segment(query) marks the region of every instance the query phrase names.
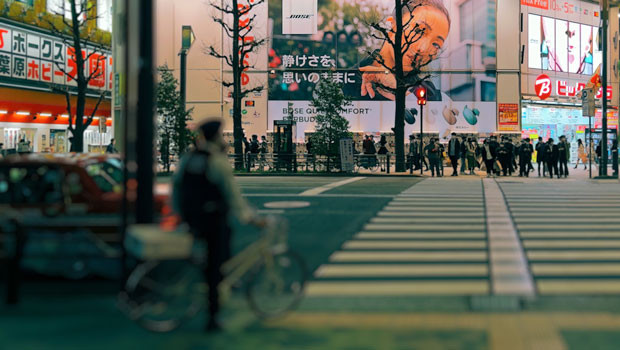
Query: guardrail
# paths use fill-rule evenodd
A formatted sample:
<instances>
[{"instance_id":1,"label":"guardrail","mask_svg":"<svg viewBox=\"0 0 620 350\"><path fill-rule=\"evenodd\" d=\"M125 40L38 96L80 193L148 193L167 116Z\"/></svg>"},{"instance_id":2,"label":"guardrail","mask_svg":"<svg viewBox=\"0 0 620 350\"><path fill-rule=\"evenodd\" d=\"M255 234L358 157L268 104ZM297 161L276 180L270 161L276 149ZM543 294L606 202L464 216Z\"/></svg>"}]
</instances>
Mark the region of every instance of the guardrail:
<instances>
[{"instance_id":1,"label":"guardrail","mask_svg":"<svg viewBox=\"0 0 620 350\"><path fill-rule=\"evenodd\" d=\"M233 154L227 155L232 168L235 164L242 165L242 170L246 172L314 172L320 173L325 172L329 173L342 171L341 159L339 155L331 156L316 155L307 153L281 154L270 153L266 154L262 153L256 154L249 153L245 154ZM393 171L394 157L392 154L379 155L380 154L354 154L353 173L368 172L384 172L388 174Z\"/></svg>"}]
</instances>

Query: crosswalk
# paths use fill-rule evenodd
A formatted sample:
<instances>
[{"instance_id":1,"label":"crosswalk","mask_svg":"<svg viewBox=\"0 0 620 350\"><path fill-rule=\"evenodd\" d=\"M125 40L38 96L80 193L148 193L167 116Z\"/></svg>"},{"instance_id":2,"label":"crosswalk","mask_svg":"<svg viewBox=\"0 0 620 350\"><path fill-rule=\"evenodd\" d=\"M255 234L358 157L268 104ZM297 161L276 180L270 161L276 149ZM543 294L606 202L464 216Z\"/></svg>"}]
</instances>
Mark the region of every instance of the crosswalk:
<instances>
[{"instance_id":1,"label":"crosswalk","mask_svg":"<svg viewBox=\"0 0 620 350\"><path fill-rule=\"evenodd\" d=\"M341 248L330 256L329 262L321 266L315 271L314 280L308 283L307 297L334 296L346 296L481 295L490 293L488 254L484 200L481 181L477 179L427 179L398 195L351 239L343 244Z\"/></svg>"},{"instance_id":2,"label":"crosswalk","mask_svg":"<svg viewBox=\"0 0 620 350\"><path fill-rule=\"evenodd\" d=\"M504 194L524 247L535 282L538 295L595 295L620 294L620 186L616 184L595 184L587 182L569 182L565 181L545 182L499 182Z\"/></svg>"}]
</instances>

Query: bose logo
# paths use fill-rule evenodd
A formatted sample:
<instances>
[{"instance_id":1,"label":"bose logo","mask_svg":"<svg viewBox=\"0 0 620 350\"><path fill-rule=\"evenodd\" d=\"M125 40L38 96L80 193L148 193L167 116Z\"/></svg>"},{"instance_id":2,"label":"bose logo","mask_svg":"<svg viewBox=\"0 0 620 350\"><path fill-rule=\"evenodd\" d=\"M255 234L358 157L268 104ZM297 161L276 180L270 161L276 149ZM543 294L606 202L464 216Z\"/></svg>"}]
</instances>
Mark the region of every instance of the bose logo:
<instances>
[{"instance_id":1,"label":"bose logo","mask_svg":"<svg viewBox=\"0 0 620 350\"><path fill-rule=\"evenodd\" d=\"M291 16L287 18L289 19L308 19L314 15L290 15Z\"/></svg>"}]
</instances>

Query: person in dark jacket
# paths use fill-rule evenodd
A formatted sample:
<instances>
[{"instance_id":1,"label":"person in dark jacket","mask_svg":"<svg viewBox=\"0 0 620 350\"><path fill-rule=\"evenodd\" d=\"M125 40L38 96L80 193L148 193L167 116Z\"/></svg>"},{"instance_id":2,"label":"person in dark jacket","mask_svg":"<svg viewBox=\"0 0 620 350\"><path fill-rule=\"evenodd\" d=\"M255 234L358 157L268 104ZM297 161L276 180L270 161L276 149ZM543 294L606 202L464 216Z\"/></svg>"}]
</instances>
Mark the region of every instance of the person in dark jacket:
<instances>
[{"instance_id":1,"label":"person in dark jacket","mask_svg":"<svg viewBox=\"0 0 620 350\"><path fill-rule=\"evenodd\" d=\"M492 147L490 139L485 139L484 143L480 148L481 155L485 165L487 173L487 177L491 177L494 172L493 170L496 158L496 148Z\"/></svg>"},{"instance_id":2,"label":"person in dark jacket","mask_svg":"<svg viewBox=\"0 0 620 350\"><path fill-rule=\"evenodd\" d=\"M267 222L252 210L235 182L232 170L225 153L225 144L221 132L221 123L218 119L203 123L199 128L196 143L196 149L186 153L182 158L173 179L173 188L172 203L174 209L189 226L193 234L198 238L205 239L207 243L207 264L205 274L206 281L208 285L208 322L206 327L207 331L217 331L220 327L217 318L219 311L219 299L218 286L223 279L221 267L224 262L230 258L231 218L236 217L240 222L252 224L258 227L265 227Z\"/></svg>"},{"instance_id":3,"label":"person in dark jacket","mask_svg":"<svg viewBox=\"0 0 620 350\"><path fill-rule=\"evenodd\" d=\"M568 162L570 159L570 145L567 141L565 135L560 136L560 141L558 145L557 144L558 149L559 171L559 176L567 177L569 173L568 168Z\"/></svg>"},{"instance_id":4,"label":"person in dark jacket","mask_svg":"<svg viewBox=\"0 0 620 350\"><path fill-rule=\"evenodd\" d=\"M513 144L511 139L509 137L505 137L503 138L504 146L507 150L509 154L508 156L509 158L507 171L509 175L512 175L515 169L515 153L516 153L514 144Z\"/></svg>"},{"instance_id":5,"label":"person in dark jacket","mask_svg":"<svg viewBox=\"0 0 620 350\"><path fill-rule=\"evenodd\" d=\"M560 175L558 171L558 165L559 153L558 146L554 144L554 140L551 138L548 139L545 156L545 160L547 164L548 169L550 178L553 178L554 172L559 179Z\"/></svg>"},{"instance_id":6,"label":"person in dark jacket","mask_svg":"<svg viewBox=\"0 0 620 350\"><path fill-rule=\"evenodd\" d=\"M461 161L460 174L461 174L463 175L467 173L465 171L468 167L466 163L467 163L467 143L470 142L466 139L464 137L461 141L461 145L460 154Z\"/></svg>"},{"instance_id":7,"label":"person in dark jacket","mask_svg":"<svg viewBox=\"0 0 620 350\"><path fill-rule=\"evenodd\" d=\"M532 145L530 143L530 139L526 137L522 142L518 150L520 177L524 176L529 177L529 174L533 149Z\"/></svg>"},{"instance_id":8,"label":"person in dark jacket","mask_svg":"<svg viewBox=\"0 0 620 350\"><path fill-rule=\"evenodd\" d=\"M430 167L432 176L434 177L436 172L438 177L441 177L442 175L440 168L441 154L441 148L439 142L431 138L430 143L425 148L425 154L428 158L430 163Z\"/></svg>"},{"instance_id":9,"label":"person in dark jacket","mask_svg":"<svg viewBox=\"0 0 620 350\"><path fill-rule=\"evenodd\" d=\"M453 172L451 176L458 176L458 161L460 157L461 153L461 144L455 132L453 132L447 146L448 152L448 156L450 160L452 168L453 168Z\"/></svg>"},{"instance_id":10,"label":"person in dark jacket","mask_svg":"<svg viewBox=\"0 0 620 350\"><path fill-rule=\"evenodd\" d=\"M389 151L386 146L387 142L386 137L385 135L381 135L381 137L379 143L380 146L378 152L377 150L377 154L384 155L388 154L389 152Z\"/></svg>"},{"instance_id":11,"label":"person in dark jacket","mask_svg":"<svg viewBox=\"0 0 620 350\"><path fill-rule=\"evenodd\" d=\"M538 175L540 178L541 174L541 164L542 166L542 177L546 176L546 163L545 158L547 145L543 142L543 138L539 136L535 149L536 149L537 159L537 163Z\"/></svg>"},{"instance_id":12,"label":"person in dark jacket","mask_svg":"<svg viewBox=\"0 0 620 350\"><path fill-rule=\"evenodd\" d=\"M502 141L496 151L497 158L499 161L501 165L503 176L507 176L509 174L510 164L508 164L512 161L511 157L511 153L506 143L503 142Z\"/></svg>"}]
</instances>

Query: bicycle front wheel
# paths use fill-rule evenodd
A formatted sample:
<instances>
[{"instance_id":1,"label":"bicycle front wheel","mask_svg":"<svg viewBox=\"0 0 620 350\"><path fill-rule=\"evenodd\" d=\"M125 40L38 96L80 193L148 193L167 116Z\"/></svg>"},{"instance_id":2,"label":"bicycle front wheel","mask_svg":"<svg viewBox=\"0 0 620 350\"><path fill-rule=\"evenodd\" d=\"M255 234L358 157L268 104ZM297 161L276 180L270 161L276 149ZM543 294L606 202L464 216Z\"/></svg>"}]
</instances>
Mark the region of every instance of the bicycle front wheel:
<instances>
[{"instance_id":1,"label":"bicycle front wheel","mask_svg":"<svg viewBox=\"0 0 620 350\"><path fill-rule=\"evenodd\" d=\"M153 332L168 332L177 328L183 321L196 315L204 305L205 285L202 270L196 265L187 261L164 261L162 262L147 262L138 266L132 273L128 279L125 290L128 298L129 316L142 327Z\"/></svg>"},{"instance_id":2,"label":"bicycle front wheel","mask_svg":"<svg viewBox=\"0 0 620 350\"><path fill-rule=\"evenodd\" d=\"M284 251L268 256L264 262L250 278L247 285L246 295L249 305L259 318L271 318L279 316L295 308L302 299L305 282L307 278L307 272L305 263L301 257L295 253L290 251Z\"/></svg>"}]
</instances>

